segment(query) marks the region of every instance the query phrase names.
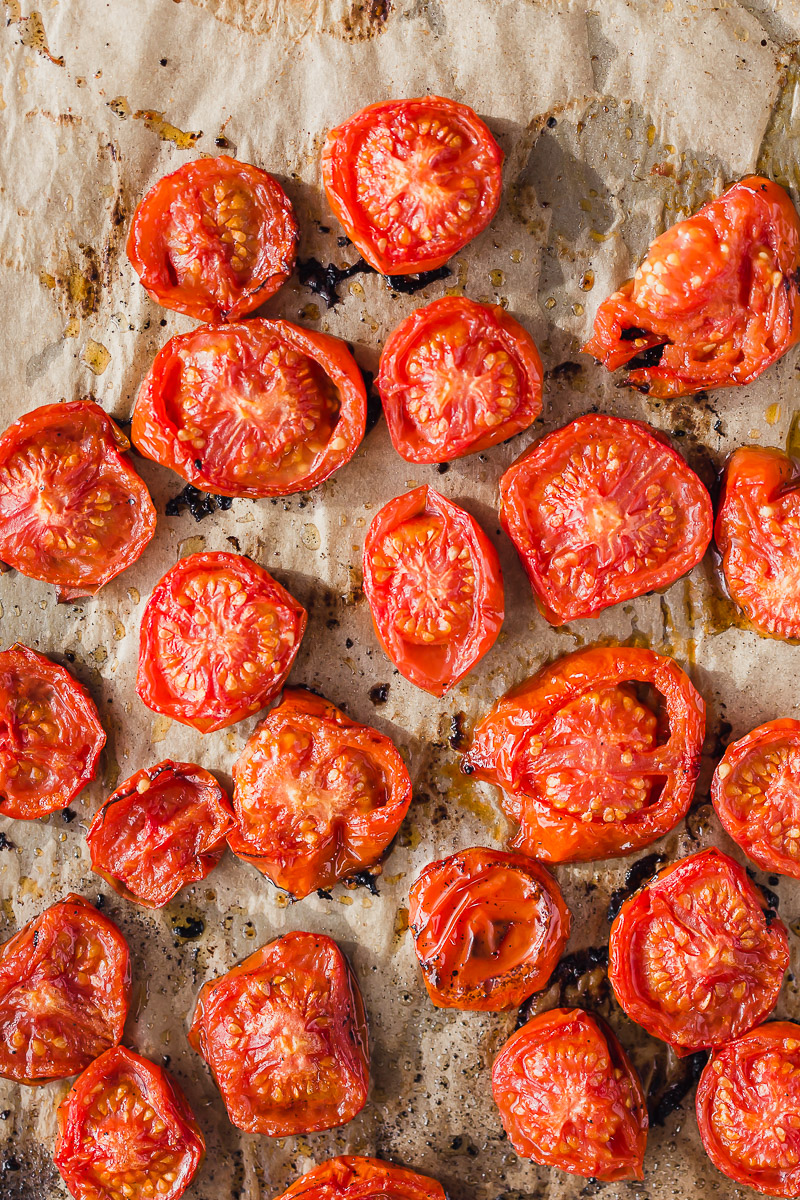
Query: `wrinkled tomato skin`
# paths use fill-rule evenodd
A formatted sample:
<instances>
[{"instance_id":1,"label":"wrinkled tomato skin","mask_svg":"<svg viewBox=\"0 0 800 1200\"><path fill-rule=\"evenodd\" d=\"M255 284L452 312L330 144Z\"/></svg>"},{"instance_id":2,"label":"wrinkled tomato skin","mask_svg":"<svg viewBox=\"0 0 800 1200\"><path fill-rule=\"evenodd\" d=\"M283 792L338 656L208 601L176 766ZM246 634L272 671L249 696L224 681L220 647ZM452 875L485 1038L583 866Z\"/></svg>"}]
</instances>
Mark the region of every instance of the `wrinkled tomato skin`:
<instances>
[{"instance_id":1,"label":"wrinkled tomato skin","mask_svg":"<svg viewBox=\"0 0 800 1200\"><path fill-rule=\"evenodd\" d=\"M259 167L224 156L190 161L160 180L148 191L135 210L126 246L128 258L153 302L201 321L220 322L248 314L273 295L289 277L294 266L298 234L291 203L276 179ZM238 243L237 234L246 220L254 258L245 269L233 266ZM197 267L193 282L179 277L175 258L186 275L180 256L188 253ZM214 194L227 187L238 193L233 206ZM221 235L219 221L225 226Z\"/></svg>"},{"instance_id":2,"label":"wrinkled tomato skin","mask_svg":"<svg viewBox=\"0 0 800 1200\"><path fill-rule=\"evenodd\" d=\"M300 899L319 889L327 890L338 881L373 865L386 849L406 816L413 789L403 759L390 740L372 728L358 724L328 701L304 690L287 689L280 704L256 727L234 769L234 801L237 823L227 839L234 853L254 865L275 884Z\"/></svg>"},{"instance_id":3,"label":"wrinkled tomato skin","mask_svg":"<svg viewBox=\"0 0 800 1200\"><path fill-rule=\"evenodd\" d=\"M341 1156L324 1161L296 1180L277 1200L368 1200L379 1197L383 1200L446 1200L444 1189L436 1180L399 1166L377 1159L358 1156Z\"/></svg>"},{"instance_id":4,"label":"wrinkled tomato skin","mask_svg":"<svg viewBox=\"0 0 800 1200\"><path fill-rule=\"evenodd\" d=\"M532 337L500 306L485 306L463 297L443 297L415 311L393 331L382 351L379 372L375 381L394 448L407 461L418 463L446 462L490 448L530 427L542 410L542 363ZM425 378L424 366L432 378Z\"/></svg>"},{"instance_id":5,"label":"wrinkled tomato skin","mask_svg":"<svg viewBox=\"0 0 800 1200\"><path fill-rule=\"evenodd\" d=\"M613 646L578 651L546 666L502 697L476 728L470 750L461 761L464 773L505 789L501 804L507 816L521 825L510 846L546 862L578 862L631 854L669 831L686 814L694 792L705 729L705 704L683 671L670 659L645 649ZM602 739L588 740L571 752L569 744L551 766L554 773L560 766L589 781L605 770L624 782L638 773L643 780L664 781L660 795L650 795L647 803L623 819L605 820L604 812L587 821L547 802L545 797L524 792L528 756L533 742L572 705L632 682L650 684L662 695L670 729L666 743L616 755L614 746L604 746ZM549 750L545 741L535 762L545 761ZM629 765L621 755L631 753Z\"/></svg>"},{"instance_id":6,"label":"wrinkled tomato skin","mask_svg":"<svg viewBox=\"0 0 800 1200\"><path fill-rule=\"evenodd\" d=\"M365 540L363 561L364 591L370 607L377 636L385 653L408 681L435 696L443 696L473 668L494 644L504 619L504 597L502 577L497 552L479 525L469 514L424 484L387 503L372 521ZM450 547L466 551L468 565L474 580L469 598L461 600L447 587L447 562L437 563L425 549L419 550L416 561L409 563L404 555L398 559L396 568L388 574L380 562L388 539L419 518L430 518L439 523ZM467 609L461 630L448 629L446 637L429 644L415 642L398 627L398 605L404 597L397 589L398 576L402 580L401 566L408 574L407 583L410 617L423 610L425 601L445 620L444 604L454 600ZM421 595L417 584L420 573L429 591ZM432 596L431 590L437 583L444 593ZM411 578L412 571L417 570L417 581Z\"/></svg>"},{"instance_id":7,"label":"wrinkled tomato skin","mask_svg":"<svg viewBox=\"0 0 800 1200\"><path fill-rule=\"evenodd\" d=\"M66 807L95 776L98 760L106 739L95 705L85 688L64 668L19 642L0 653L0 814L17 819L32 820Z\"/></svg>"},{"instance_id":8,"label":"wrinkled tomato skin","mask_svg":"<svg viewBox=\"0 0 800 1200\"><path fill-rule=\"evenodd\" d=\"M156 514L148 490L131 465L126 453L129 443L112 419L93 401L83 400L42 406L21 417L0 435L0 559L26 576L55 586L60 602L93 594L139 558L155 532Z\"/></svg>"},{"instance_id":9,"label":"wrinkled tomato skin","mask_svg":"<svg viewBox=\"0 0 800 1200\"><path fill-rule=\"evenodd\" d=\"M434 270L441 266L488 226L500 205L503 154L489 130L471 109L446 98L431 95L415 99L387 101L369 105L328 134L322 153L322 178L329 205L356 247L370 265L383 274L397 275ZM409 184L391 198L375 196L375 188L405 172ZM425 206L426 193L448 193L440 214ZM364 196L380 210L385 204L384 229L370 215ZM374 138L375 152L388 157L389 161L366 162ZM415 221L403 220L404 197L409 197ZM466 202L470 211L464 217L458 203Z\"/></svg>"},{"instance_id":10,"label":"wrinkled tomato skin","mask_svg":"<svg viewBox=\"0 0 800 1200\"><path fill-rule=\"evenodd\" d=\"M344 342L337 338L302 328L287 321L255 319L221 326L204 326L170 339L160 351L142 385L134 410L131 437L138 450L201 490L232 497L261 498L286 495L316 487L351 459L366 432L366 393L362 374ZM326 388L332 394L328 403L339 407L332 427L327 434L313 415L301 419L301 388L281 387L281 362L276 365L272 378L265 381L263 373L278 352L299 359L302 369L316 378L308 386L314 397L323 397ZM268 440L288 401L297 396L294 445L301 454L319 431L325 440L310 462L288 472L268 454ZM177 401L183 392L197 393L199 377L209 396L204 408L196 409L191 430ZM253 410L249 421L243 417L214 425L212 408L215 402L227 407L238 404Z\"/></svg>"},{"instance_id":11,"label":"wrinkled tomato skin","mask_svg":"<svg viewBox=\"0 0 800 1200\"><path fill-rule=\"evenodd\" d=\"M771 180L752 175L735 184L688 219L673 226L653 242L635 276L599 306L592 337L582 348L611 370L630 364L625 383L658 398L681 396L712 388L748 384L793 346L800 336L800 301L797 272L800 265L800 219L786 192ZM639 365L637 355L652 362L654 348L665 347L656 365Z\"/></svg>"},{"instance_id":12,"label":"wrinkled tomato skin","mask_svg":"<svg viewBox=\"0 0 800 1200\"><path fill-rule=\"evenodd\" d=\"M713 509L708 491L683 458L642 423L600 414L589 414L540 439L507 469L500 482L502 524L514 544L544 617L553 625L595 616L609 606L670 585L700 562L710 542L713 529ZM631 476L638 471L641 481L634 489ZM611 475L614 462L619 474Z\"/></svg>"},{"instance_id":13,"label":"wrinkled tomato skin","mask_svg":"<svg viewBox=\"0 0 800 1200\"><path fill-rule=\"evenodd\" d=\"M540 864L524 856L474 847L427 865L412 885L409 896L409 923L428 994L435 1007L497 1012L521 1005L527 997L544 987L565 948L572 918L555 880Z\"/></svg>"},{"instance_id":14,"label":"wrinkled tomato skin","mask_svg":"<svg viewBox=\"0 0 800 1200\"><path fill-rule=\"evenodd\" d=\"M22 928L0 947L0 1076L31 1085L72 1076L83 1070L92 1060L120 1041L130 1001L130 961L127 943L117 927L81 896L71 893Z\"/></svg>"},{"instance_id":15,"label":"wrinkled tomato skin","mask_svg":"<svg viewBox=\"0 0 800 1200\"><path fill-rule=\"evenodd\" d=\"M233 1125L247 1132L279 1137L323 1131L346 1124L360 1112L366 1101L369 1082L368 1028L360 990L345 957L332 938L295 930L266 945L223 976L204 985L200 993L189 1034L189 1042L210 1066ZM266 1063L264 1048L267 1035L274 1052Z\"/></svg>"},{"instance_id":16,"label":"wrinkled tomato skin","mask_svg":"<svg viewBox=\"0 0 800 1200\"><path fill-rule=\"evenodd\" d=\"M504 1044L495 1060L492 1072L492 1092L506 1132L518 1154L539 1164L602 1181L642 1179L648 1124L647 1110L640 1080L615 1036L598 1018L580 1009L555 1008L531 1019Z\"/></svg>"},{"instance_id":17,"label":"wrinkled tomato skin","mask_svg":"<svg viewBox=\"0 0 800 1200\"><path fill-rule=\"evenodd\" d=\"M670 864L623 905L611 928L609 977L617 999L627 1015L654 1036L671 1045L679 1056L723 1044L764 1020L775 1006L789 960L787 930L773 913L766 914L766 901L737 862L713 848ZM711 905L717 899L725 911Z\"/></svg>"}]
</instances>

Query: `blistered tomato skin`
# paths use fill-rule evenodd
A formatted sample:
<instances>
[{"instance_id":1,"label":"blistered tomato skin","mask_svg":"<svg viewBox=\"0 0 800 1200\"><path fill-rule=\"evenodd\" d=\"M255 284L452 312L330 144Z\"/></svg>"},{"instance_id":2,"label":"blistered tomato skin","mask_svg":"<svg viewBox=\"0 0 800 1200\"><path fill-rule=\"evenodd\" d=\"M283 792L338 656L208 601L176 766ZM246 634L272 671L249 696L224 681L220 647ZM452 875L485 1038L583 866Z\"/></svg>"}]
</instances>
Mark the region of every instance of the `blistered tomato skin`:
<instances>
[{"instance_id":1,"label":"blistered tomato skin","mask_svg":"<svg viewBox=\"0 0 800 1200\"><path fill-rule=\"evenodd\" d=\"M324 1161L296 1180L277 1200L366 1200L379 1197L389 1200L446 1200L444 1189L436 1180L382 1160L357 1156L341 1156Z\"/></svg>"}]
</instances>

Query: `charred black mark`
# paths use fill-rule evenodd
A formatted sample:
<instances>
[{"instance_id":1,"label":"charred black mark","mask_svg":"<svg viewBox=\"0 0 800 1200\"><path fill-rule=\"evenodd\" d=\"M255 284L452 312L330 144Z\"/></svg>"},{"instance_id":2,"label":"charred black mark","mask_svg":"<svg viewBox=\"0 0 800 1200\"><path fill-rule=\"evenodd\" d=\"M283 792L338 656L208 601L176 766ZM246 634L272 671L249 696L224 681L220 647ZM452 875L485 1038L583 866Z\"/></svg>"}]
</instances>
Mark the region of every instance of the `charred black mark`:
<instances>
[{"instance_id":1,"label":"charred black mark","mask_svg":"<svg viewBox=\"0 0 800 1200\"><path fill-rule=\"evenodd\" d=\"M61 813L62 820L66 823L71 823L75 819L77 814L69 808L65 808Z\"/></svg>"},{"instance_id":2,"label":"charred black mark","mask_svg":"<svg viewBox=\"0 0 800 1200\"><path fill-rule=\"evenodd\" d=\"M644 350L644 351L633 358L626 364L628 370L644 369L654 367L659 365L665 349L665 344L660 344Z\"/></svg>"},{"instance_id":3,"label":"charred black mark","mask_svg":"<svg viewBox=\"0 0 800 1200\"><path fill-rule=\"evenodd\" d=\"M547 999L547 1009L553 1006L551 995L554 988L559 989L555 1004L564 1004L567 1000L567 993L572 992L567 1002L574 1004L578 993L577 1001L580 1005L589 1000L595 1009L607 996L609 988L607 974L609 958L608 945L586 948L570 953L562 958L546 986L527 1000L518 1011L516 1027L520 1028L533 1015L540 1011L539 1003L543 998Z\"/></svg>"},{"instance_id":4,"label":"charred black mark","mask_svg":"<svg viewBox=\"0 0 800 1200\"><path fill-rule=\"evenodd\" d=\"M389 683L382 683L374 686L368 691L369 698L372 703L377 706L385 704L388 699L390 687Z\"/></svg>"},{"instance_id":5,"label":"charred black mark","mask_svg":"<svg viewBox=\"0 0 800 1200\"><path fill-rule=\"evenodd\" d=\"M465 713L459 712L451 717L451 733L448 740L451 748L455 751L459 751L463 749L466 743L466 734L464 729Z\"/></svg>"},{"instance_id":6,"label":"charred black mark","mask_svg":"<svg viewBox=\"0 0 800 1200\"><path fill-rule=\"evenodd\" d=\"M555 379L564 378L570 380L580 373L582 367L580 363L568 360L556 365L545 373L548 378Z\"/></svg>"},{"instance_id":7,"label":"charred black mark","mask_svg":"<svg viewBox=\"0 0 800 1200\"><path fill-rule=\"evenodd\" d=\"M322 888L318 888L316 892L317 896L322 899L328 900L332 900L332 893L327 890Z\"/></svg>"},{"instance_id":8,"label":"charred black mark","mask_svg":"<svg viewBox=\"0 0 800 1200\"><path fill-rule=\"evenodd\" d=\"M644 882L656 874L660 866L664 864L667 858L666 854L659 852L654 852L634 862L626 873L624 885L612 892L607 911L607 920L612 923L616 918L624 902L640 888Z\"/></svg>"},{"instance_id":9,"label":"charred black mark","mask_svg":"<svg viewBox=\"0 0 800 1200\"><path fill-rule=\"evenodd\" d=\"M647 1093L647 1106L651 1125L663 1125L668 1117L678 1108L689 1091L699 1078L710 1054L705 1051L700 1051L677 1061L672 1068L671 1074L678 1073L678 1078L668 1083L665 1070L658 1065Z\"/></svg>"},{"instance_id":10,"label":"charred black mark","mask_svg":"<svg viewBox=\"0 0 800 1200\"><path fill-rule=\"evenodd\" d=\"M218 496L202 491L188 483L178 495L168 500L165 506L165 516L180 516L186 508L197 522L214 513L218 510L225 511L231 509L233 501L230 497Z\"/></svg>"},{"instance_id":11,"label":"charred black mark","mask_svg":"<svg viewBox=\"0 0 800 1200\"><path fill-rule=\"evenodd\" d=\"M778 916L779 898L776 893L757 879L755 872L746 867L746 873L763 895L766 905L764 916L768 927Z\"/></svg>"},{"instance_id":12,"label":"charred black mark","mask_svg":"<svg viewBox=\"0 0 800 1200\"><path fill-rule=\"evenodd\" d=\"M650 336L649 331L635 326L620 331L620 339L623 341L634 341L638 339Z\"/></svg>"},{"instance_id":13,"label":"charred black mark","mask_svg":"<svg viewBox=\"0 0 800 1200\"><path fill-rule=\"evenodd\" d=\"M439 474L444 474L448 472L451 464L448 462L445 462L437 464L437 470Z\"/></svg>"},{"instance_id":14,"label":"charred black mark","mask_svg":"<svg viewBox=\"0 0 800 1200\"><path fill-rule=\"evenodd\" d=\"M412 295L427 286L435 282L446 279L452 275L452 271L446 265L434 270L418 274L385 276L390 290L406 295Z\"/></svg>"},{"instance_id":15,"label":"charred black mark","mask_svg":"<svg viewBox=\"0 0 800 1200\"><path fill-rule=\"evenodd\" d=\"M340 268L330 262L326 267L314 256L304 260L298 260L297 269L300 283L322 298L328 307L333 307L343 299L339 294L339 286L349 278L362 273L374 273L374 269L361 257L356 262L344 268Z\"/></svg>"},{"instance_id":16,"label":"charred black mark","mask_svg":"<svg viewBox=\"0 0 800 1200\"><path fill-rule=\"evenodd\" d=\"M367 396L367 407L365 429L365 438L377 424L383 413L380 397L374 385L374 377L373 373L361 367L361 372L364 380Z\"/></svg>"},{"instance_id":17,"label":"charred black mark","mask_svg":"<svg viewBox=\"0 0 800 1200\"><path fill-rule=\"evenodd\" d=\"M370 870L363 870L356 873L349 878L347 883L358 887L366 887L372 896L379 896L380 894L376 884L376 877Z\"/></svg>"},{"instance_id":18,"label":"charred black mark","mask_svg":"<svg viewBox=\"0 0 800 1200\"><path fill-rule=\"evenodd\" d=\"M183 917L176 917L172 919L172 928L176 936L184 940L194 940L200 937L205 931L205 923L200 917L185 916Z\"/></svg>"},{"instance_id":19,"label":"charred black mark","mask_svg":"<svg viewBox=\"0 0 800 1200\"><path fill-rule=\"evenodd\" d=\"M0 851L7 850L11 850L15 848L15 844L10 840L4 832L0 831Z\"/></svg>"}]
</instances>

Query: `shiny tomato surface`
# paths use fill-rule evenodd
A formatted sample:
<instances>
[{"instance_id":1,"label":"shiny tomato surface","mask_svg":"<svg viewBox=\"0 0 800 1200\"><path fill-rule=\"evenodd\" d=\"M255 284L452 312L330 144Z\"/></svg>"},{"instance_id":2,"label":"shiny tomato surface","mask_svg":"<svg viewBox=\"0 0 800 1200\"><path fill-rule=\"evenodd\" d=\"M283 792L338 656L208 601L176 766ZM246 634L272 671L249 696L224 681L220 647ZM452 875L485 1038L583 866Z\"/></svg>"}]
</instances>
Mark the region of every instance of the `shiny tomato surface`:
<instances>
[{"instance_id":1,"label":"shiny tomato surface","mask_svg":"<svg viewBox=\"0 0 800 1200\"><path fill-rule=\"evenodd\" d=\"M444 1189L436 1180L382 1160L357 1156L341 1156L324 1161L296 1180L277 1200L368 1200L446 1200Z\"/></svg>"}]
</instances>

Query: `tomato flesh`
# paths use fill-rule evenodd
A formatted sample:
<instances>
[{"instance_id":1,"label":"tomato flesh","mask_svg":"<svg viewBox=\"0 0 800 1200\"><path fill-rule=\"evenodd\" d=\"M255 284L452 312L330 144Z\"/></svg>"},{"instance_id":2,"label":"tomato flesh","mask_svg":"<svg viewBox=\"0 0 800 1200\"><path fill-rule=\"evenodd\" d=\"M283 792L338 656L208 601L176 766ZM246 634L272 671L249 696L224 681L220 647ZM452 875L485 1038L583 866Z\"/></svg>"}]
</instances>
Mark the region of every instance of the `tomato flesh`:
<instances>
[{"instance_id":1,"label":"tomato flesh","mask_svg":"<svg viewBox=\"0 0 800 1200\"><path fill-rule=\"evenodd\" d=\"M331 1200L376 1200L380 1197L386 1200L446 1200L444 1189L436 1180L396 1165L377 1159L347 1155L324 1161L296 1180L277 1200Z\"/></svg>"}]
</instances>

